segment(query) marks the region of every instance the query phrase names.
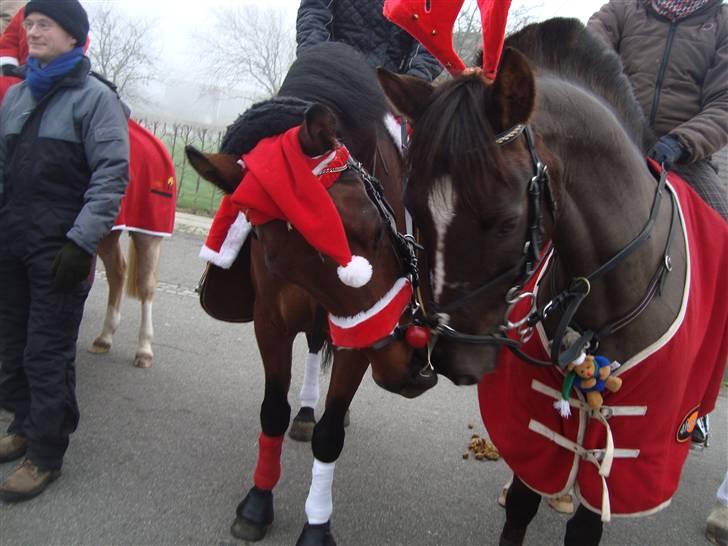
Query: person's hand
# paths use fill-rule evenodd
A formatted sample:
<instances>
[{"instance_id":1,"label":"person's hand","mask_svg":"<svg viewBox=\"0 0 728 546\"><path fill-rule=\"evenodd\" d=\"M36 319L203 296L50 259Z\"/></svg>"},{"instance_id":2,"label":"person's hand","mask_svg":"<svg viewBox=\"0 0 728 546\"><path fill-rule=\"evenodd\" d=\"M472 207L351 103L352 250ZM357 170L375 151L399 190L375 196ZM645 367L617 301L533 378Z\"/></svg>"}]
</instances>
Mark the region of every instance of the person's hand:
<instances>
[{"instance_id":1,"label":"person's hand","mask_svg":"<svg viewBox=\"0 0 728 546\"><path fill-rule=\"evenodd\" d=\"M682 158L685 153L684 149L680 144L676 137L669 135L665 135L658 140L648 152L647 155L658 163L664 166L664 168L669 170L675 162Z\"/></svg>"},{"instance_id":2,"label":"person's hand","mask_svg":"<svg viewBox=\"0 0 728 546\"><path fill-rule=\"evenodd\" d=\"M78 284L89 276L92 262L92 256L69 240L61 249L56 256L52 265L53 285L54 290L61 292L71 292Z\"/></svg>"}]
</instances>

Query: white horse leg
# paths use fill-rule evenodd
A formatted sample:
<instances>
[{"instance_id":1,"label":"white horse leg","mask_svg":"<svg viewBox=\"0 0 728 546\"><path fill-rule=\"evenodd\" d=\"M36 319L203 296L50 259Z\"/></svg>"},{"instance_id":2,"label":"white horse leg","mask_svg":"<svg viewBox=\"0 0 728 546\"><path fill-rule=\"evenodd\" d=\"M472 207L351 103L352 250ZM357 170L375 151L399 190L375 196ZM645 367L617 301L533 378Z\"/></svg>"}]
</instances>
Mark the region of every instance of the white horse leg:
<instances>
[{"instance_id":1,"label":"white horse leg","mask_svg":"<svg viewBox=\"0 0 728 546\"><path fill-rule=\"evenodd\" d=\"M152 318L152 304L156 286L162 237L135 232L131 232L131 236L136 252L136 286L137 292L136 297L141 300L142 311L137 350L135 354L134 366L140 368L151 368L153 358L152 343L154 334Z\"/></svg>"},{"instance_id":2,"label":"white horse leg","mask_svg":"<svg viewBox=\"0 0 728 546\"><path fill-rule=\"evenodd\" d=\"M115 230L102 239L98 247L97 253L104 265L109 289L106 313L101 334L96 338L88 349L89 353L108 353L112 345L113 336L120 323L120 308L122 293L126 272L126 263L119 242L121 231Z\"/></svg>"}]
</instances>

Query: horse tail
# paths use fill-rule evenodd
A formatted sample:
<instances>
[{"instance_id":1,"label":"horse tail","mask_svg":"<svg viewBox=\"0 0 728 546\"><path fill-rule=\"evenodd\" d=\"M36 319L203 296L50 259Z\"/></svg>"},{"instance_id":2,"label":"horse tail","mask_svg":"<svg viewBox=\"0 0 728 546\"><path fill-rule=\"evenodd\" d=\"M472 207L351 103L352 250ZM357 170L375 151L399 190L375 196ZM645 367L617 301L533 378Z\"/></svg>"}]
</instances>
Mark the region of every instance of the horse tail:
<instances>
[{"instance_id":1,"label":"horse tail","mask_svg":"<svg viewBox=\"0 0 728 546\"><path fill-rule=\"evenodd\" d=\"M128 267L127 270L127 275L126 292L127 296L138 300L141 299L138 282L139 271L136 244L131 236L130 238L128 247L127 260Z\"/></svg>"}]
</instances>

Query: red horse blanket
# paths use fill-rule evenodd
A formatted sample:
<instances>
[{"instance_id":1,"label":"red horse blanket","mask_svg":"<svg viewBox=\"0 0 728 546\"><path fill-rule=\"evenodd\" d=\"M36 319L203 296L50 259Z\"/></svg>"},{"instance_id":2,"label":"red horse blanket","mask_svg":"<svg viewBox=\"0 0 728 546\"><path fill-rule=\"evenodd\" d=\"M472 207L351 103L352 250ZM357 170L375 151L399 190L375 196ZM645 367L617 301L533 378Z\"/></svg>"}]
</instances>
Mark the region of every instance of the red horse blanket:
<instances>
[{"instance_id":1,"label":"red horse blanket","mask_svg":"<svg viewBox=\"0 0 728 546\"><path fill-rule=\"evenodd\" d=\"M558 369L529 366L504 348L500 353L496 372L484 377L479 386L480 409L487 430L509 466L532 489L546 496L562 495L573 487L584 504L608 521L611 515L646 515L667 506L678 486L681 470L689 451L690 433L697 417L713 410L728 356L728 297L723 287L728 266L728 224L706 205L688 185L677 177L669 176L670 184L679 202L689 260L681 311L673 324L658 341L636 354L613 373L623 379L622 389L615 393L604 392L604 406L600 415L592 416L581 394L571 393L572 415L564 419L552 405L559 397L564 375ZM527 353L542 359L550 359L544 334L541 330L525 347ZM529 309L521 307L514 310L515 317L525 316Z\"/></svg>"},{"instance_id":2,"label":"red horse blanket","mask_svg":"<svg viewBox=\"0 0 728 546\"><path fill-rule=\"evenodd\" d=\"M126 193L122 201L120 212L113 229L135 231L157 236L168 237L173 233L176 203L176 180L174 164L164 144L151 133L133 120L129 120L130 160L130 178Z\"/></svg>"}]
</instances>

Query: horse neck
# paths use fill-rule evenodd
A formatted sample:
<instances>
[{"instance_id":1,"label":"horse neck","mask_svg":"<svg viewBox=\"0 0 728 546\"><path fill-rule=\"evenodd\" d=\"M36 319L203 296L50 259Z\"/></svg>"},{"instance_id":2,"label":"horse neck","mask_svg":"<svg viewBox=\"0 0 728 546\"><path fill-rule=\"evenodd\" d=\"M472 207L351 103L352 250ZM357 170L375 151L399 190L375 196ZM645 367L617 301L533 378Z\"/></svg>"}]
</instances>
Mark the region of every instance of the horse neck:
<instances>
[{"instance_id":1,"label":"horse neck","mask_svg":"<svg viewBox=\"0 0 728 546\"><path fill-rule=\"evenodd\" d=\"M558 258L555 278L543 283L547 298L550 285L559 290L565 288L573 278L588 276L622 249L639 234L647 222L655 195L656 184L639 152L614 117L602 104L592 100L586 101L577 94L561 93L558 100L542 100L545 109L537 114L534 125L549 149L560 161L560 176L554 189L558 202L558 210L553 227L552 239ZM627 257L610 273L593 283L589 298L575 318L583 328L598 328L630 311L642 298L663 257L672 211L670 196L664 196L651 234L636 251ZM649 337L669 323L669 317L663 316L653 320L653 326L643 326L643 334ZM671 308L677 304L673 295ZM612 342L620 342L618 334Z\"/></svg>"}]
</instances>

